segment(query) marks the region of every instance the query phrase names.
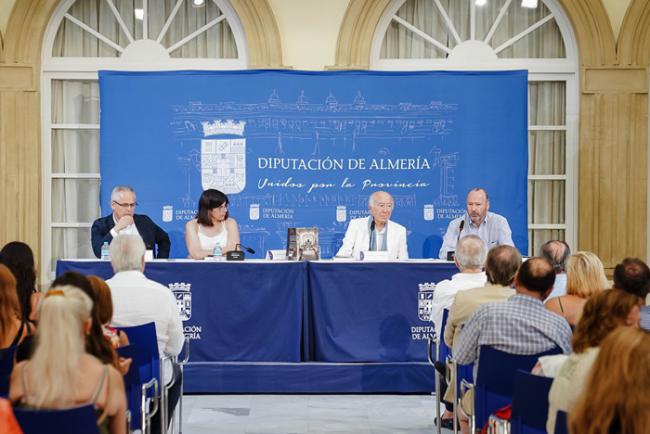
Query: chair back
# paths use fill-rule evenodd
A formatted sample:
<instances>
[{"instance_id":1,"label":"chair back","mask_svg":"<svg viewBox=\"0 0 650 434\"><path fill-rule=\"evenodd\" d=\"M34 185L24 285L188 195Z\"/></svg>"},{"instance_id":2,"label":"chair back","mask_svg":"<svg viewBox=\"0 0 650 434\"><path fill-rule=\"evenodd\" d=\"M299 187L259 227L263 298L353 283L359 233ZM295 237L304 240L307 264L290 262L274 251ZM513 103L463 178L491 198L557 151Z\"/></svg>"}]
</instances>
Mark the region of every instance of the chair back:
<instances>
[{"instance_id":1,"label":"chair back","mask_svg":"<svg viewBox=\"0 0 650 434\"><path fill-rule=\"evenodd\" d=\"M11 346L0 350L0 397L5 398L8 396L9 388L9 383L11 374L13 370L15 356L16 346Z\"/></svg>"},{"instance_id":2,"label":"chair back","mask_svg":"<svg viewBox=\"0 0 650 434\"><path fill-rule=\"evenodd\" d=\"M476 376L475 399L475 418L477 427L482 427L487 421L490 414L502 407L512 403L515 374L518 370L530 371L541 356L560 353L560 349L556 347L548 351L539 354L525 355L512 354L501 351L488 346L481 346L480 351L478 371Z\"/></svg>"},{"instance_id":3,"label":"chair back","mask_svg":"<svg viewBox=\"0 0 650 434\"><path fill-rule=\"evenodd\" d=\"M98 434L100 433L97 423L97 416L95 410L92 405L85 405L83 406L60 410L40 410L28 409L17 407L13 409L16 418L24 434L49 434L56 432L71 434Z\"/></svg>"},{"instance_id":4,"label":"chair back","mask_svg":"<svg viewBox=\"0 0 650 434\"><path fill-rule=\"evenodd\" d=\"M568 414L563 411L558 411L556 415L556 421L555 423L554 434L568 434L569 430L568 429Z\"/></svg>"},{"instance_id":5,"label":"chair back","mask_svg":"<svg viewBox=\"0 0 650 434\"><path fill-rule=\"evenodd\" d=\"M444 332L448 318L449 314L449 309L444 309L442 317L441 332L440 336L438 336L438 342L439 340L438 349L437 360L440 362L445 362L447 358L451 353L451 348L445 343L444 338Z\"/></svg>"},{"instance_id":6,"label":"chair back","mask_svg":"<svg viewBox=\"0 0 650 434\"><path fill-rule=\"evenodd\" d=\"M549 408L548 395L553 379L549 377L534 375L520 370L516 371L512 404L511 431L512 434L546 434L546 422Z\"/></svg>"},{"instance_id":7,"label":"chair back","mask_svg":"<svg viewBox=\"0 0 650 434\"><path fill-rule=\"evenodd\" d=\"M159 354L156 331L154 322L150 322L141 325L125 327L119 327L119 329L125 332L128 337L130 343L135 346L134 358L133 362L139 369L140 379L142 383L147 382L153 378L160 380L160 373Z\"/></svg>"}]
</instances>

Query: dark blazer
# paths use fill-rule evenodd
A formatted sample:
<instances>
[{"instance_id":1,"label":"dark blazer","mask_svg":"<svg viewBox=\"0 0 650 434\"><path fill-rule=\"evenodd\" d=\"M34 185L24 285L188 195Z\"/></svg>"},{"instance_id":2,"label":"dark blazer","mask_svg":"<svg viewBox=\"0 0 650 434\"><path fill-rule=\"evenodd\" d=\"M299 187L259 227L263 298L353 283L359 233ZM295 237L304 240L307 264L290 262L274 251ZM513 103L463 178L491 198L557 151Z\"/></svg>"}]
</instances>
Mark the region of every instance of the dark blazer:
<instances>
[{"instance_id":1,"label":"dark blazer","mask_svg":"<svg viewBox=\"0 0 650 434\"><path fill-rule=\"evenodd\" d=\"M147 215L136 215L133 216L137 230L142 238L147 249L154 250L154 258L168 258L170 250L170 240L168 234L151 220ZM113 238L110 232L115 225L113 215L109 214L108 216L100 218L94 221L91 230L91 241L94 253L98 259L101 255L101 248L104 242L110 243ZM153 246L157 246L156 250Z\"/></svg>"}]
</instances>

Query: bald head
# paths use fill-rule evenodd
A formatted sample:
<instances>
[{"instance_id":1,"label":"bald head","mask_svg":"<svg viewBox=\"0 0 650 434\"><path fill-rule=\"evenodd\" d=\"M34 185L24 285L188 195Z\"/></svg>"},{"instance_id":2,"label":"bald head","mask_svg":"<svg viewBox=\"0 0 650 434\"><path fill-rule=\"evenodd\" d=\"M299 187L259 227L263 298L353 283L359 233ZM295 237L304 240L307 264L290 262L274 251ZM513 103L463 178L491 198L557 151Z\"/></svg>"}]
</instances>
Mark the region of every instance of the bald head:
<instances>
[{"instance_id":1,"label":"bald head","mask_svg":"<svg viewBox=\"0 0 650 434\"><path fill-rule=\"evenodd\" d=\"M568 259L570 257L571 253L569 246L566 242L559 240L550 240L540 247L540 255L550 261L556 274L565 273Z\"/></svg>"},{"instance_id":2,"label":"bald head","mask_svg":"<svg viewBox=\"0 0 650 434\"><path fill-rule=\"evenodd\" d=\"M492 285L511 286L515 276L522 262L521 255L517 249L508 245L500 245L493 248L488 252L485 269L487 277L487 281Z\"/></svg>"},{"instance_id":3,"label":"bald head","mask_svg":"<svg viewBox=\"0 0 650 434\"><path fill-rule=\"evenodd\" d=\"M521 265L515 279L515 285L517 292L535 296L540 299L545 299L552 289L555 281L555 273L552 264L546 258L540 257L531 257Z\"/></svg>"}]
</instances>

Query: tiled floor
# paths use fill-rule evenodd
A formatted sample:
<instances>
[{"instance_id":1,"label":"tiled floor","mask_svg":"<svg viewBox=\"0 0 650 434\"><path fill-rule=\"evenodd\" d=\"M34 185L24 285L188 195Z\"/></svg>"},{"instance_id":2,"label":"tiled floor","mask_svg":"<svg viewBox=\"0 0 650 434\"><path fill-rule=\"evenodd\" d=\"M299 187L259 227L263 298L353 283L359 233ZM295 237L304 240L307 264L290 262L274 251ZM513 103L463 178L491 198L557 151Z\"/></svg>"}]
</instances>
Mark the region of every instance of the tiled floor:
<instances>
[{"instance_id":1,"label":"tiled floor","mask_svg":"<svg viewBox=\"0 0 650 434\"><path fill-rule=\"evenodd\" d=\"M184 397L183 406L183 433L188 434L220 433L229 434L247 434L340 433L383 434L402 433L406 434L435 433L433 422L435 414L433 397L424 395L194 395Z\"/></svg>"}]
</instances>

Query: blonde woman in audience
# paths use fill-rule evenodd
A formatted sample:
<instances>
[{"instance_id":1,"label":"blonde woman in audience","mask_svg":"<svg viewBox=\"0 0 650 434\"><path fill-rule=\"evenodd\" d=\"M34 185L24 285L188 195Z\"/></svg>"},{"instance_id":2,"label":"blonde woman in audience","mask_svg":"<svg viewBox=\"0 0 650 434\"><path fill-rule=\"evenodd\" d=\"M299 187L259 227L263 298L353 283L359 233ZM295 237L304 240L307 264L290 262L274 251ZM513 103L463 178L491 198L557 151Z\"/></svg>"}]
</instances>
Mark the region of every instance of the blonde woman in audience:
<instances>
[{"instance_id":1,"label":"blonde woman in audience","mask_svg":"<svg viewBox=\"0 0 650 434\"><path fill-rule=\"evenodd\" d=\"M31 323L22 317L16 286L16 280L10 270L4 265L0 264L0 349L19 345L22 340L32 332L32 327Z\"/></svg>"},{"instance_id":2,"label":"blonde woman in audience","mask_svg":"<svg viewBox=\"0 0 650 434\"><path fill-rule=\"evenodd\" d=\"M549 393L549 409L547 423L547 433L554 434L557 410L570 412L585 384L589 372L598 354L601 343L608 335L620 326L638 327L640 316L640 301L639 297L621 290L616 289L601 292L593 296L586 302L582 316L576 328L572 341L573 353L568 356L562 355L541 357L540 362L544 375L555 377ZM562 363L558 370L551 367L555 364Z\"/></svg>"},{"instance_id":3,"label":"blonde woman in audience","mask_svg":"<svg viewBox=\"0 0 650 434\"><path fill-rule=\"evenodd\" d=\"M567 270L566 295L550 299L544 304L548 309L566 318L573 329L579 321L583 308L588 298L594 294L611 287L605 276L603 264L599 258L593 253L581 251L571 255L568 261Z\"/></svg>"},{"instance_id":4,"label":"blonde woman in audience","mask_svg":"<svg viewBox=\"0 0 650 434\"><path fill-rule=\"evenodd\" d=\"M90 274L87 278L95 295L95 300L98 318L101 323L102 329L105 337L110 343L114 349L130 344L127 335L122 331L110 326L113 315L113 306L110 288L102 278Z\"/></svg>"},{"instance_id":5,"label":"blonde woman in audience","mask_svg":"<svg viewBox=\"0 0 650 434\"><path fill-rule=\"evenodd\" d=\"M85 352L85 335L90 332L92 303L90 298L78 288L69 285L51 288L41 303L39 313L39 328L37 332L37 345L31 359L16 365L11 377L9 398L11 402L20 406L38 409L62 409L89 404L96 408L98 425L102 433L121 434L126 433L126 400L122 377L112 365L101 363L98 359Z\"/></svg>"},{"instance_id":6,"label":"blonde woman in audience","mask_svg":"<svg viewBox=\"0 0 650 434\"><path fill-rule=\"evenodd\" d=\"M623 327L611 333L603 342L598 356L589 375L586 386L569 417L570 433L575 434L646 434L650 428L650 332L635 328Z\"/></svg>"}]
</instances>

